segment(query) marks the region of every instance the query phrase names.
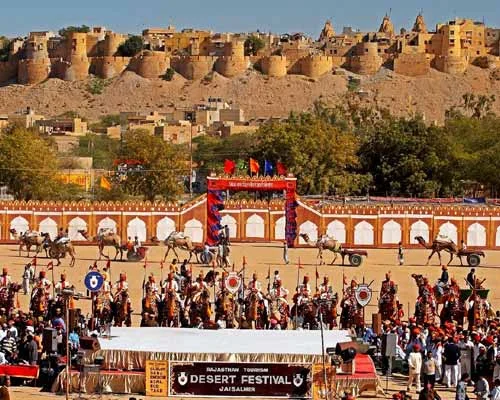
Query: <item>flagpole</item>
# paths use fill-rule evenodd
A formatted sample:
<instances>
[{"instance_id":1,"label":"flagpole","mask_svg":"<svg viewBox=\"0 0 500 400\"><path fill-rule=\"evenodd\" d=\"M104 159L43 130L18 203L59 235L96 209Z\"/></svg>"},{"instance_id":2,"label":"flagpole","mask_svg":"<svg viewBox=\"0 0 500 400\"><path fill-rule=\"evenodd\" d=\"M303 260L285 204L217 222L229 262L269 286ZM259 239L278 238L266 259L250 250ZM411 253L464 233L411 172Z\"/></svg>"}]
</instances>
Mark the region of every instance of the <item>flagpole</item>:
<instances>
[{"instance_id":1,"label":"flagpole","mask_svg":"<svg viewBox=\"0 0 500 400\"><path fill-rule=\"evenodd\" d=\"M299 289L300 274L300 270L301 266L300 257L299 257L297 269L297 283L296 288L297 294ZM295 305L295 328L297 331L298 325L298 297L300 296L297 296L297 301Z\"/></svg>"},{"instance_id":2,"label":"flagpole","mask_svg":"<svg viewBox=\"0 0 500 400\"><path fill-rule=\"evenodd\" d=\"M144 274L142 286L142 293L143 299L145 296L145 290L146 274L147 265L147 261L145 258L144 267Z\"/></svg>"},{"instance_id":3,"label":"flagpole","mask_svg":"<svg viewBox=\"0 0 500 400\"><path fill-rule=\"evenodd\" d=\"M55 299L55 285L54 270L54 266L52 261L48 263L51 264L52 283L53 299Z\"/></svg>"}]
</instances>

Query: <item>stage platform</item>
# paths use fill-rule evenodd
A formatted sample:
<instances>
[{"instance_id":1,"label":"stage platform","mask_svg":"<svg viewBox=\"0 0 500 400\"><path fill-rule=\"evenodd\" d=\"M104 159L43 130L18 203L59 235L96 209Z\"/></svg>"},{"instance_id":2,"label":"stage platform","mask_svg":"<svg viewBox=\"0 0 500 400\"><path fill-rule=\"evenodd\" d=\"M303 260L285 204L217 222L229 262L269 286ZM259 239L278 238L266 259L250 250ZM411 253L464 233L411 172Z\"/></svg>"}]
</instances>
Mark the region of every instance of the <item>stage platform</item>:
<instances>
[{"instance_id":1,"label":"stage platform","mask_svg":"<svg viewBox=\"0 0 500 400\"><path fill-rule=\"evenodd\" d=\"M296 363L308 363L312 364L321 362L321 331L303 330L299 331L259 330L209 330L174 328L112 328L110 339L104 338L99 339L100 350L93 354L104 356L104 369L137 370L144 370L146 360L190 361L263 362L275 363L279 362ZM325 348L335 347L337 343L350 342L351 338L345 330L324 331Z\"/></svg>"}]
</instances>

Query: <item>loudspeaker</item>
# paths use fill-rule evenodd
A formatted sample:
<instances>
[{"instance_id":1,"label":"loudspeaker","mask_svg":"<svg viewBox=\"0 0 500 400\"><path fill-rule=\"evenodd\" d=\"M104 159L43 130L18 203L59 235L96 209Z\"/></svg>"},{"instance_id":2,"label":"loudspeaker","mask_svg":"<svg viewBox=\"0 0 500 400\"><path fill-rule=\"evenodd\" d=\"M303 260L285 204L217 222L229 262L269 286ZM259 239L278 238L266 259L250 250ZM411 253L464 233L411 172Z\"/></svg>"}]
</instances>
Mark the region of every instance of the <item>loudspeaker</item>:
<instances>
[{"instance_id":1,"label":"loudspeaker","mask_svg":"<svg viewBox=\"0 0 500 400\"><path fill-rule=\"evenodd\" d=\"M380 335L382 332L382 322L381 317L382 317L380 313L374 313L376 314L372 314L372 328L373 332L377 335Z\"/></svg>"},{"instance_id":2,"label":"loudspeaker","mask_svg":"<svg viewBox=\"0 0 500 400\"><path fill-rule=\"evenodd\" d=\"M100 349L100 346L98 341L97 338L91 337L80 337L80 348L83 350L91 350L96 351Z\"/></svg>"},{"instance_id":3,"label":"loudspeaker","mask_svg":"<svg viewBox=\"0 0 500 400\"><path fill-rule=\"evenodd\" d=\"M382 336L382 345L381 347L382 355L387 357L391 357L396 356L397 336L396 334L391 333L387 333Z\"/></svg>"},{"instance_id":4,"label":"loudspeaker","mask_svg":"<svg viewBox=\"0 0 500 400\"><path fill-rule=\"evenodd\" d=\"M52 353L57 352L57 333L55 329L51 328L44 328L42 339L43 350L48 353Z\"/></svg>"}]
</instances>

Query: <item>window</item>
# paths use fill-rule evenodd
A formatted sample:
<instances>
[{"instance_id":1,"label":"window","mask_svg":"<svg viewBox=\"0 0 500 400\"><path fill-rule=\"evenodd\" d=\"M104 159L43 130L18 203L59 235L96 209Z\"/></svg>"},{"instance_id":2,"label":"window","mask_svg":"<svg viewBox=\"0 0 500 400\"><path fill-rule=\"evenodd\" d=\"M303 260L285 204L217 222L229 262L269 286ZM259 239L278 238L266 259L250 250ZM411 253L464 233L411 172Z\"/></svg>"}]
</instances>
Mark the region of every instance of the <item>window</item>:
<instances>
[{"instance_id":1,"label":"window","mask_svg":"<svg viewBox=\"0 0 500 400\"><path fill-rule=\"evenodd\" d=\"M367 54L369 50L367 49L365 49L365 51Z\"/></svg>"},{"instance_id":2,"label":"window","mask_svg":"<svg viewBox=\"0 0 500 400\"><path fill-rule=\"evenodd\" d=\"M339 51L335 50L332 52L336 55L338 52Z\"/></svg>"},{"instance_id":3,"label":"window","mask_svg":"<svg viewBox=\"0 0 500 400\"><path fill-rule=\"evenodd\" d=\"M451 49L450 54L453 54L453 50L452 51Z\"/></svg>"},{"instance_id":4,"label":"window","mask_svg":"<svg viewBox=\"0 0 500 400\"><path fill-rule=\"evenodd\" d=\"M450 31L450 35L453 36L454 35L454 31Z\"/></svg>"},{"instance_id":5,"label":"window","mask_svg":"<svg viewBox=\"0 0 500 400\"><path fill-rule=\"evenodd\" d=\"M477 51L477 55L480 55L480 51Z\"/></svg>"},{"instance_id":6,"label":"window","mask_svg":"<svg viewBox=\"0 0 500 400\"><path fill-rule=\"evenodd\" d=\"M381 53L381 49L378 49L378 53Z\"/></svg>"},{"instance_id":7,"label":"window","mask_svg":"<svg viewBox=\"0 0 500 400\"><path fill-rule=\"evenodd\" d=\"M450 39L449 43L450 45L454 45L455 44L455 40L454 39Z\"/></svg>"}]
</instances>

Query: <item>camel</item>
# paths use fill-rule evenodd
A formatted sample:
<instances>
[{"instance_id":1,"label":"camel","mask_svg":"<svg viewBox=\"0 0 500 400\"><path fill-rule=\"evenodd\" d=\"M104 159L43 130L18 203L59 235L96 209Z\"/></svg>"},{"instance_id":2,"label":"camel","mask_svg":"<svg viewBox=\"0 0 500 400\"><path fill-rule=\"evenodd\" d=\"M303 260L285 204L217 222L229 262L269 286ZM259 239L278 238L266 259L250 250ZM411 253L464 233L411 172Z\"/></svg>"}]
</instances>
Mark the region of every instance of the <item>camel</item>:
<instances>
[{"instance_id":1,"label":"camel","mask_svg":"<svg viewBox=\"0 0 500 400\"><path fill-rule=\"evenodd\" d=\"M427 261L426 266L428 266L433 255L437 252L439 260L439 265L441 265L441 256L440 252L443 251L450 253L450 260L447 265L451 264L451 263L455 254L459 257L462 266L462 260L460 256L458 256L458 246L452 241L447 241L435 240L431 243L427 243L425 239L421 236L416 236L415 239L419 244L427 249L433 250L429 256Z\"/></svg>"},{"instance_id":2,"label":"camel","mask_svg":"<svg viewBox=\"0 0 500 400\"><path fill-rule=\"evenodd\" d=\"M333 265L336 260L338 255L342 252L342 244L338 241L332 238L328 237L323 238L319 239L315 242L311 241L307 233L303 233L299 235L305 240L308 245L318 247L318 253L317 258L320 258L320 265L324 264L323 257L323 250L328 250L334 253L334 258L330 265Z\"/></svg>"},{"instance_id":3,"label":"camel","mask_svg":"<svg viewBox=\"0 0 500 400\"><path fill-rule=\"evenodd\" d=\"M76 259L75 254L76 256L76 251L70 240L65 243L58 242L60 240L52 241L48 233L43 233L44 241L48 244L49 252L49 256L57 260L57 267L61 264L60 258L64 258L68 253L71 258L70 267L74 266Z\"/></svg>"},{"instance_id":4,"label":"camel","mask_svg":"<svg viewBox=\"0 0 500 400\"><path fill-rule=\"evenodd\" d=\"M115 261L120 252L120 261L124 260L123 259L123 249L121 243L121 239L119 235L111 230L107 229L107 230L100 231L99 235L95 237L91 237L87 231L83 230L78 230L79 233L87 240L92 242L96 241L98 246L99 252L99 261L103 257L109 259L109 256L103 254L104 246L110 246L114 247L116 251L114 259Z\"/></svg>"},{"instance_id":5,"label":"camel","mask_svg":"<svg viewBox=\"0 0 500 400\"><path fill-rule=\"evenodd\" d=\"M193 253L196 249L192 242L190 237L185 235L181 232L173 231L162 243L168 248L164 256L163 261L164 263L171 249L174 253L177 259L180 259L175 249L177 248L190 252L189 262ZM156 236L150 239L154 243L159 243L160 241Z\"/></svg>"},{"instance_id":6,"label":"camel","mask_svg":"<svg viewBox=\"0 0 500 400\"><path fill-rule=\"evenodd\" d=\"M35 231L31 231L27 236L26 232L23 234L18 233L15 229L10 229L10 233L13 235L15 240L19 241L19 256L21 256L22 248L25 247L27 252L27 257L30 257L30 250L33 245L35 248L35 255L36 257L41 250L45 240L43 234ZM49 256L46 254L47 258Z\"/></svg>"}]
</instances>

